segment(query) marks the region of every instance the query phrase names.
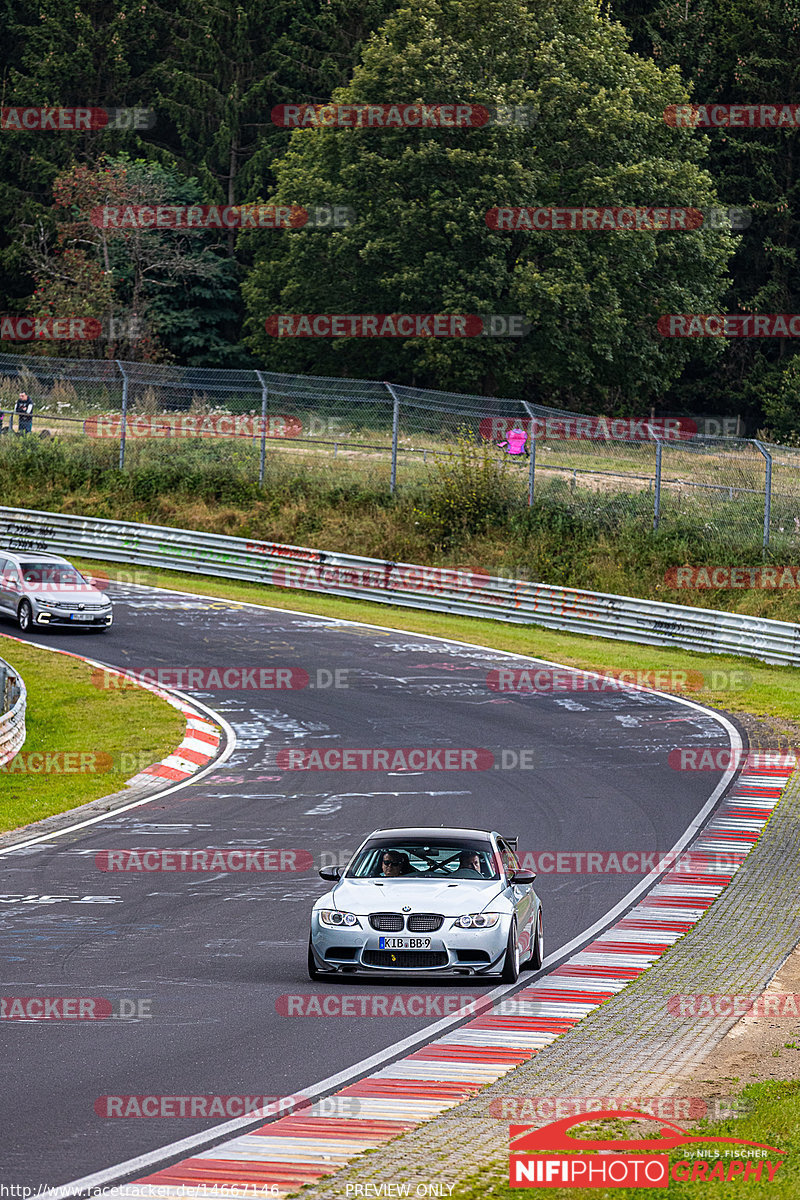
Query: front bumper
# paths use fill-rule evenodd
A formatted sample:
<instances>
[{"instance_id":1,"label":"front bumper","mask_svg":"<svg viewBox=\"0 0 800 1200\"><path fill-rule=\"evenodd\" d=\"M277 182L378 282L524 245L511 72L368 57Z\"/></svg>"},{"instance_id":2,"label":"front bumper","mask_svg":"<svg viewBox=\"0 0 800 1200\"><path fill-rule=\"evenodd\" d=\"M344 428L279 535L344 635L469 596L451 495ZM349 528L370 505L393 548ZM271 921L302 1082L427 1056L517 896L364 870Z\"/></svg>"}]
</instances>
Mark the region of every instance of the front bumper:
<instances>
[{"instance_id":1,"label":"front bumper","mask_svg":"<svg viewBox=\"0 0 800 1200\"><path fill-rule=\"evenodd\" d=\"M317 913L312 913L311 944L319 970L340 973L363 973L373 975L405 975L409 974L465 976L495 973L501 969L508 939L509 919L504 917L493 929L467 930L452 927L454 918L447 918L439 932L423 935L402 935L430 938L430 946L423 950L382 950L380 944L381 934L371 929L366 918L361 918L367 927L328 927L321 924Z\"/></svg>"},{"instance_id":2,"label":"front bumper","mask_svg":"<svg viewBox=\"0 0 800 1200\"><path fill-rule=\"evenodd\" d=\"M37 603L34 607L34 623L38 625L69 625L75 627L95 628L99 627L106 628L112 624L113 614L111 608L88 613L70 609L59 609L55 607Z\"/></svg>"}]
</instances>

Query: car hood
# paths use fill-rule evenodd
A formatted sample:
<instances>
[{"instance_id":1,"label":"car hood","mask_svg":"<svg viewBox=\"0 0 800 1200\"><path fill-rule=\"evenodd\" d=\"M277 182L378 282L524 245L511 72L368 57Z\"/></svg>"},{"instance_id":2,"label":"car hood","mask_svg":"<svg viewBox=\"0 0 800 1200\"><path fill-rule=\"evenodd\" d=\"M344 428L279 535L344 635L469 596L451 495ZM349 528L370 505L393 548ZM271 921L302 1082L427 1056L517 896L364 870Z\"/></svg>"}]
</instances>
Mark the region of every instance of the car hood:
<instances>
[{"instance_id":1,"label":"car hood","mask_svg":"<svg viewBox=\"0 0 800 1200\"><path fill-rule=\"evenodd\" d=\"M51 584L45 584L23 583L24 592L44 601L78 606L80 603L96 605L109 603L108 596L92 586L83 586L69 587L62 585L55 587Z\"/></svg>"},{"instance_id":2,"label":"car hood","mask_svg":"<svg viewBox=\"0 0 800 1200\"><path fill-rule=\"evenodd\" d=\"M455 884L446 880L415 883L411 881L389 882L378 880L345 880L338 883L330 893L332 901L339 909L360 914L375 912L402 912L404 906L409 906L413 912L434 912L456 917L464 913L481 911L492 901L501 895L504 889L499 881L460 880Z\"/></svg>"}]
</instances>

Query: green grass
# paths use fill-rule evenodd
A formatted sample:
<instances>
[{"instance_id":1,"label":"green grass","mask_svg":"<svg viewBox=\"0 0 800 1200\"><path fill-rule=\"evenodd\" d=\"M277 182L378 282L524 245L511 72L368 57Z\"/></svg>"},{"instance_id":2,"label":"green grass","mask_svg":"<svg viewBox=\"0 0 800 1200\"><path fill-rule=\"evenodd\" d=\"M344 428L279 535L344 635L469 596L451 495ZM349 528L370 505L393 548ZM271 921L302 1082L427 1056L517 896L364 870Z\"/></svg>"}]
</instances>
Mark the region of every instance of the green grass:
<instances>
[{"instance_id":1,"label":"green grass","mask_svg":"<svg viewBox=\"0 0 800 1200\"><path fill-rule=\"evenodd\" d=\"M707 685L681 694L712 707L788 721L800 720L800 670L790 667L769 666L748 658L694 653L677 649L652 647L489 620L422 611L259 584L141 567L124 567L87 559L74 559L81 569L107 572L109 576L157 586L351 620L507 650L589 670L615 670L649 672L691 672L689 679L696 682L701 672ZM729 676L735 687L712 687L714 672L745 676L744 680ZM787 725L786 737L794 737L794 731Z\"/></svg>"},{"instance_id":2,"label":"green grass","mask_svg":"<svg viewBox=\"0 0 800 1200\"><path fill-rule=\"evenodd\" d=\"M20 672L27 689L27 737L21 754L73 752L102 756L84 763L105 768L110 763L112 770L78 771L67 773L14 771L14 762L0 772L0 831L11 830L121 790L125 781L143 767L164 757L182 740L186 721L176 709L144 689L100 690L92 681L92 668L84 662L14 641L0 634L0 655ZM102 655L102 645L94 638L81 651L90 657Z\"/></svg>"},{"instance_id":3,"label":"green grass","mask_svg":"<svg viewBox=\"0 0 800 1200\"><path fill-rule=\"evenodd\" d=\"M783 1162L770 1185L764 1169L761 1182L722 1181L718 1180L686 1182L671 1180L667 1189L615 1188L607 1190L595 1188L510 1188L507 1175L488 1169L457 1184L452 1193L455 1200L509 1200L523 1196L546 1198L550 1200L596 1200L600 1197L612 1197L616 1200L639 1200L644 1195L665 1195L674 1200L730 1200L731 1196L764 1194L775 1200L795 1200L800 1193L800 1080L786 1082L774 1081L747 1086L740 1095L753 1106L747 1115L723 1121L692 1126L690 1131L706 1136L736 1137L778 1147L786 1156L779 1160L773 1153L758 1161ZM692 1161L692 1145L670 1153L671 1169L680 1161ZM590 1134L585 1126L572 1128L573 1136L603 1138L602 1126L594 1126ZM730 1148L732 1155L720 1157L725 1166L734 1158L747 1159L748 1147ZM619 1139L621 1130L617 1129L610 1136ZM709 1173L715 1160L709 1159Z\"/></svg>"}]
</instances>

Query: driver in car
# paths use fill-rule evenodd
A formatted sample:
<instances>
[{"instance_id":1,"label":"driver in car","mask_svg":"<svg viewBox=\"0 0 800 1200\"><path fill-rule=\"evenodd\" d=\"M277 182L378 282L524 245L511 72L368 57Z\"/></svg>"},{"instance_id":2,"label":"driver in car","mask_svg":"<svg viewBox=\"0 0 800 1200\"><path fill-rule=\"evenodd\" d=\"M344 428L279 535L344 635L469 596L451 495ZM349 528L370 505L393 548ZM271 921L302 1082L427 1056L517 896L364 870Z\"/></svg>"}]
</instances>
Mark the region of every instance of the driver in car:
<instances>
[{"instance_id":1,"label":"driver in car","mask_svg":"<svg viewBox=\"0 0 800 1200\"><path fill-rule=\"evenodd\" d=\"M385 877L393 878L414 873L407 855L403 852L389 851L385 851L381 857L381 874Z\"/></svg>"}]
</instances>

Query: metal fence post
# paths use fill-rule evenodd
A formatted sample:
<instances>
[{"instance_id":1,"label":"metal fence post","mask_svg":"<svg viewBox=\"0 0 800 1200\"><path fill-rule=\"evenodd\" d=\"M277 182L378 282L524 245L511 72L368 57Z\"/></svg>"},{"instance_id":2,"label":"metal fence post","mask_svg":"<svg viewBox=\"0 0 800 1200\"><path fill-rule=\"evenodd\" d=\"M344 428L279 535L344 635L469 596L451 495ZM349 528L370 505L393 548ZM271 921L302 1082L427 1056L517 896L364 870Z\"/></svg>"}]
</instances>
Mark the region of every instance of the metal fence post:
<instances>
[{"instance_id":1,"label":"metal fence post","mask_svg":"<svg viewBox=\"0 0 800 1200\"><path fill-rule=\"evenodd\" d=\"M392 442L390 491L393 496L396 490L397 468L397 462L399 433L400 401L392 385L384 380L384 385L392 397L393 403Z\"/></svg>"},{"instance_id":2,"label":"metal fence post","mask_svg":"<svg viewBox=\"0 0 800 1200\"><path fill-rule=\"evenodd\" d=\"M528 504L529 508L533 504L535 480L536 458L536 447L535 416L528 402L522 401L523 406L531 419L530 444L529 479L528 484Z\"/></svg>"},{"instance_id":3,"label":"metal fence post","mask_svg":"<svg viewBox=\"0 0 800 1200\"><path fill-rule=\"evenodd\" d=\"M259 485L263 487L265 471L266 442L268 389L261 372L257 370L255 371L261 385L262 391L261 422L260 461L259 474Z\"/></svg>"},{"instance_id":4,"label":"metal fence post","mask_svg":"<svg viewBox=\"0 0 800 1200\"><path fill-rule=\"evenodd\" d=\"M656 438L656 468L654 492L654 505L653 528L654 531L659 528L661 512L661 482L662 460L662 443L660 439Z\"/></svg>"},{"instance_id":5,"label":"metal fence post","mask_svg":"<svg viewBox=\"0 0 800 1200\"><path fill-rule=\"evenodd\" d=\"M762 454L765 460L765 496L763 530L763 550L768 549L770 537L771 509L772 471L772 456L760 440L753 439L753 443Z\"/></svg>"},{"instance_id":6,"label":"metal fence post","mask_svg":"<svg viewBox=\"0 0 800 1200\"><path fill-rule=\"evenodd\" d=\"M124 468L126 440L127 411L128 407L128 377L120 360L115 360L116 364L122 375L123 379L122 404L122 414L120 435L119 468L121 472Z\"/></svg>"}]
</instances>

